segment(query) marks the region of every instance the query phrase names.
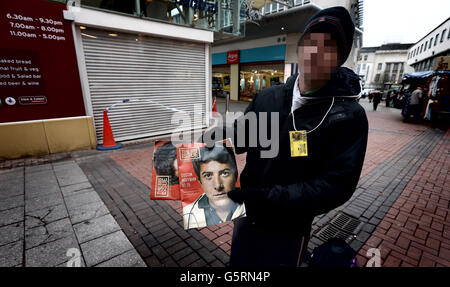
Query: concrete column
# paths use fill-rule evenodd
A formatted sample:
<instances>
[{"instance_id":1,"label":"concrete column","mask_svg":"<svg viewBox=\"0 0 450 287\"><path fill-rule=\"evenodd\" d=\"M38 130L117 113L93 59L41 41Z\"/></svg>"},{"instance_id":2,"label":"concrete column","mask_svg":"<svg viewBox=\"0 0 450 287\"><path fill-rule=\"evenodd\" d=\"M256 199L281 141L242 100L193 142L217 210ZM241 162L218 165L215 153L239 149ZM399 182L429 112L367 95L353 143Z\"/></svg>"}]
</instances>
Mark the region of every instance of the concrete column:
<instances>
[{"instance_id":1,"label":"concrete column","mask_svg":"<svg viewBox=\"0 0 450 287\"><path fill-rule=\"evenodd\" d=\"M230 99L233 100L238 100L239 98L239 86L240 82L239 64L237 63L235 64L231 64L230 67Z\"/></svg>"}]
</instances>

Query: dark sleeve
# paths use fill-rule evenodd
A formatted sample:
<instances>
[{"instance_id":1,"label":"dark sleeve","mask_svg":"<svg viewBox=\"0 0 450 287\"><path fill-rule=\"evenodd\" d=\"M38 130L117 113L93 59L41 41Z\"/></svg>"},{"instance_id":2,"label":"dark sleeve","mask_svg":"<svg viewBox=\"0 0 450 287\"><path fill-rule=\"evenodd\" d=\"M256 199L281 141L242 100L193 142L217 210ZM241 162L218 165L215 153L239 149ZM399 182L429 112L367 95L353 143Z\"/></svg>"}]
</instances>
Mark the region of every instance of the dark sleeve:
<instances>
[{"instance_id":1,"label":"dark sleeve","mask_svg":"<svg viewBox=\"0 0 450 287\"><path fill-rule=\"evenodd\" d=\"M245 119L245 115L250 112L256 112L256 102L259 94L256 94L245 110L244 115L235 120L232 126L226 126L213 128L202 135L202 142L205 142L205 138L210 138L216 140L214 141L223 140L220 138L216 138L216 132L217 128L222 128L223 136L225 139L227 134L232 134L235 142L233 143L236 154L246 153L249 145L248 135L249 137L249 127L247 122ZM245 129L245 133L239 136L245 136L245 145L240 147L236 147L237 135L238 127L246 125L248 126Z\"/></svg>"},{"instance_id":2,"label":"dark sleeve","mask_svg":"<svg viewBox=\"0 0 450 287\"><path fill-rule=\"evenodd\" d=\"M235 120L233 124L233 132L235 141L237 141L238 133L237 134L238 128L239 127L243 127L245 124L245 133L243 134L239 134L239 136L245 135L245 144L244 146L240 146L234 145L236 154L241 154L247 152L249 145L249 131L250 127L248 123L249 122L245 120L245 115L250 112L255 112L256 114L256 105L257 99L259 94L256 94L244 112L244 115Z\"/></svg>"},{"instance_id":3,"label":"dark sleeve","mask_svg":"<svg viewBox=\"0 0 450 287\"><path fill-rule=\"evenodd\" d=\"M314 216L325 213L341 205L350 199L357 186L363 165L366 150L368 134L368 122L364 111L361 111L359 116L349 124L342 123L328 127L334 130L333 135L329 140L333 140L329 154L330 158L327 163L327 166L322 173L311 179L303 182L285 186L275 186L267 189L262 193L266 195L265 203L279 210L285 210L289 216L296 215L301 216L306 214Z\"/></svg>"}]
</instances>

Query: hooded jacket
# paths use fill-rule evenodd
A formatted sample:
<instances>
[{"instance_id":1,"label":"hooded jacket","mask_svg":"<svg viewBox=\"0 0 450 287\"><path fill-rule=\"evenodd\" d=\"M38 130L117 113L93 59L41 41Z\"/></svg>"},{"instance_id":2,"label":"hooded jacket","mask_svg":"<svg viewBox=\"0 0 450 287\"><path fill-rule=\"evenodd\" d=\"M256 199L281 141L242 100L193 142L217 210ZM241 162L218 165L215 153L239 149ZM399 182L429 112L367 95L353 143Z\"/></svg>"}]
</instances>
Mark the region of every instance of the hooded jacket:
<instances>
[{"instance_id":1,"label":"hooded jacket","mask_svg":"<svg viewBox=\"0 0 450 287\"><path fill-rule=\"evenodd\" d=\"M279 115L279 152L275 158L262 158L260 152L271 147L264 147L258 138L257 147L251 147L247 137L245 146L235 148L237 154L247 152L246 165L240 176L241 189L228 193L233 200L244 200L246 207L247 215L255 227L268 231L280 232L297 236L309 234L314 216L327 212L345 203L352 195L356 188L362 168L366 150L368 133L368 123L365 112L353 96L360 93L359 77L352 71L340 66L328 84L313 95L317 98L310 100L292 113L291 109L294 85L297 75L291 76L286 83L268 88L259 93L248 106L244 114L255 112L259 126L251 128L260 131L262 113L267 112L267 133L271 139L270 130L271 116ZM290 147L289 132L294 130L292 118L293 116L297 130L311 131L322 121L332 102L334 96L334 104L320 126L312 132L307 134L308 157L290 157ZM242 116L234 124L235 137L239 127L246 125L246 137L249 136L248 124Z\"/></svg>"}]
</instances>

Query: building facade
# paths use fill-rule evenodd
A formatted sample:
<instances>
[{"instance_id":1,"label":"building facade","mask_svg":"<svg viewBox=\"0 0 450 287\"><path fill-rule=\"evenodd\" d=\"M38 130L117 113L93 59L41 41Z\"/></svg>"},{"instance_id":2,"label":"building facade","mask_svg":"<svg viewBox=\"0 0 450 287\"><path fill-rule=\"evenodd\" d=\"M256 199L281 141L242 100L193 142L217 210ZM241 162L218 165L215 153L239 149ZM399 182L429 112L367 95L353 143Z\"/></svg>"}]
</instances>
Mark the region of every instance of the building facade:
<instances>
[{"instance_id":1,"label":"building facade","mask_svg":"<svg viewBox=\"0 0 450 287\"><path fill-rule=\"evenodd\" d=\"M212 49L213 96L223 96L229 94L232 100L240 100L251 101L256 94L263 89L286 81L288 77L298 72L297 44L305 25L311 16L322 9L334 6L342 6L347 9L352 17L356 27L353 48L347 60L343 66L353 68L356 60L357 50L361 47L362 39L362 31L360 27L362 23L362 1L350 0L335 1L325 0L313 0L309 1L296 0L292 1L279 1L270 3L261 1L258 12L261 17L256 21L247 21L245 29L245 38L239 39L214 41Z\"/></svg>"},{"instance_id":2,"label":"building facade","mask_svg":"<svg viewBox=\"0 0 450 287\"><path fill-rule=\"evenodd\" d=\"M408 50L407 65L413 67L415 72L427 71L434 70L436 65L436 61L442 57L450 56L450 17L422 38Z\"/></svg>"},{"instance_id":3,"label":"building facade","mask_svg":"<svg viewBox=\"0 0 450 287\"><path fill-rule=\"evenodd\" d=\"M228 0L155 0L151 1L119 0L102 1L98 0L64 1L29 0L25 1L1 1L0 10L6 12L0 22L0 96L0 159L46 154L79 149L94 148L103 141L103 111L108 110L109 120L116 140L120 141L167 135L174 132L206 127L209 123L211 107L211 45L215 37L231 39L243 35L246 15L241 12L242 1ZM190 116L190 125L182 126L172 118L179 111Z\"/></svg>"},{"instance_id":4,"label":"building facade","mask_svg":"<svg viewBox=\"0 0 450 287\"><path fill-rule=\"evenodd\" d=\"M412 68L406 65L408 50L412 44L403 44L394 43L390 44L386 44L378 47L364 47L359 50L355 70L361 78L363 88L368 89L374 89L383 90L389 88L391 85L400 83L405 73L410 73L414 71Z\"/></svg>"}]
</instances>

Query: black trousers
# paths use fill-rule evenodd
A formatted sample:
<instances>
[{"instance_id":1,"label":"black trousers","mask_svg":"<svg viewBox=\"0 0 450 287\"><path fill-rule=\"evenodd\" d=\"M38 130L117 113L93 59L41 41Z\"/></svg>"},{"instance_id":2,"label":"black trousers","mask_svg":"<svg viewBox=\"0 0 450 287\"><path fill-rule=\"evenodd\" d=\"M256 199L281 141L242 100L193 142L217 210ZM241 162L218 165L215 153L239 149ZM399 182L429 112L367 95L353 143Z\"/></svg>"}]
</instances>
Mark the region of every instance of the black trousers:
<instances>
[{"instance_id":1,"label":"black trousers","mask_svg":"<svg viewBox=\"0 0 450 287\"><path fill-rule=\"evenodd\" d=\"M373 110L376 111L377 109L377 105L378 107L379 102L374 100L373 103Z\"/></svg>"},{"instance_id":2,"label":"black trousers","mask_svg":"<svg viewBox=\"0 0 450 287\"><path fill-rule=\"evenodd\" d=\"M418 103L417 105L410 105L410 109L411 113L413 116L415 122L419 122L420 121L420 117L421 107Z\"/></svg>"},{"instance_id":3,"label":"black trousers","mask_svg":"<svg viewBox=\"0 0 450 287\"><path fill-rule=\"evenodd\" d=\"M309 234L302 236L297 236L285 234L278 232L270 231L259 228L246 217L234 220L234 227L231 250L230 263L230 267L276 267L280 266L293 267L300 266L301 260L306 253L309 239Z\"/></svg>"}]
</instances>

